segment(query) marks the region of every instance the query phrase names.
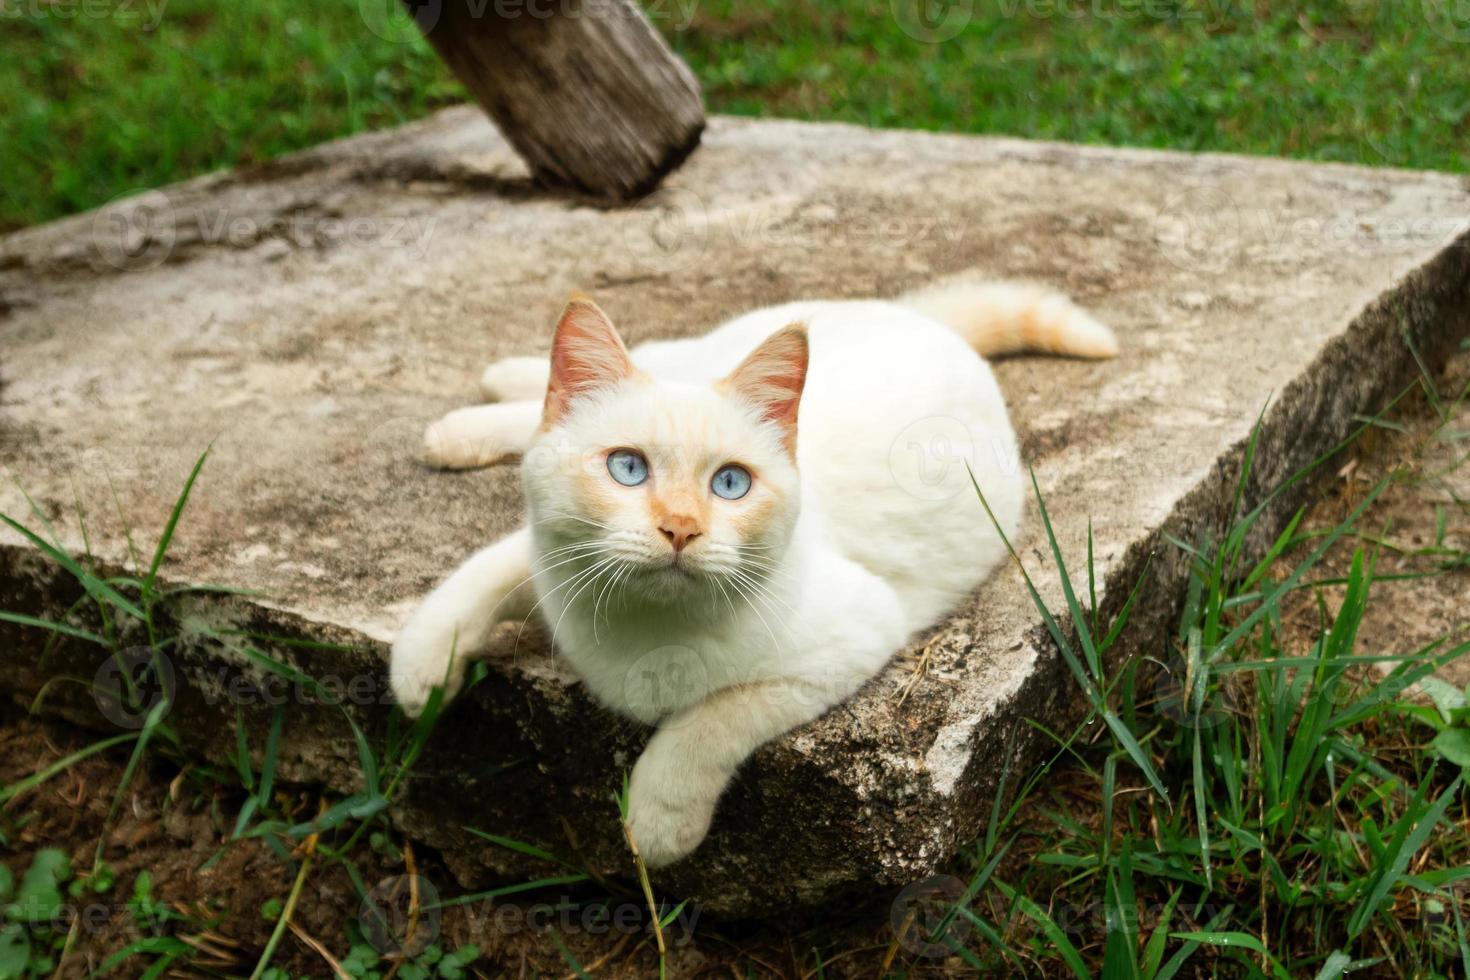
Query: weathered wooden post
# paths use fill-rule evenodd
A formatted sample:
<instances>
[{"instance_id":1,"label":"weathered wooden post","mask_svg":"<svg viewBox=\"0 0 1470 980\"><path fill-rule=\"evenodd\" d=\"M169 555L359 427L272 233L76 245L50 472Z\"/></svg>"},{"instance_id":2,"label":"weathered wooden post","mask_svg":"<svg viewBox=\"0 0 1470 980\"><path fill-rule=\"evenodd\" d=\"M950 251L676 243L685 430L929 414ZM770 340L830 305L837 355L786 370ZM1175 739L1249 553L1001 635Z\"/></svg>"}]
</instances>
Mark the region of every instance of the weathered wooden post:
<instances>
[{"instance_id":1,"label":"weathered wooden post","mask_svg":"<svg viewBox=\"0 0 1470 980\"><path fill-rule=\"evenodd\" d=\"M606 198L628 199L648 192L697 146L705 121L697 80L630 0L405 0L419 27L541 181Z\"/></svg>"}]
</instances>

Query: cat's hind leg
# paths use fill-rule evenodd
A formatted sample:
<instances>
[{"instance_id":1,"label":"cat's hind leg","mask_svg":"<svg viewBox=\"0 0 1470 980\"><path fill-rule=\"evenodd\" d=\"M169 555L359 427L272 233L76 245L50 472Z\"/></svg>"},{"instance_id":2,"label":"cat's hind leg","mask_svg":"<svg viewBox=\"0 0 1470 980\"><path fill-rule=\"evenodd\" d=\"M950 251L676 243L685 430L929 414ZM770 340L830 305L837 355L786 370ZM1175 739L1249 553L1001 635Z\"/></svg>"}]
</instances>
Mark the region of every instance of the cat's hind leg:
<instances>
[{"instance_id":1,"label":"cat's hind leg","mask_svg":"<svg viewBox=\"0 0 1470 980\"><path fill-rule=\"evenodd\" d=\"M479 384L482 397L487 402L510 402L528 400L540 401L545 397L549 379L549 360L545 357L515 356L501 359L489 365L482 374Z\"/></svg>"},{"instance_id":2,"label":"cat's hind leg","mask_svg":"<svg viewBox=\"0 0 1470 980\"><path fill-rule=\"evenodd\" d=\"M428 426L424 435L424 453L426 461L434 466L449 469L467 469L486 466L523 454L532 442L541 420L542 404L538 401L514 401L505 403L476 406L455 410Z\"/></svg>"}]
</instances>

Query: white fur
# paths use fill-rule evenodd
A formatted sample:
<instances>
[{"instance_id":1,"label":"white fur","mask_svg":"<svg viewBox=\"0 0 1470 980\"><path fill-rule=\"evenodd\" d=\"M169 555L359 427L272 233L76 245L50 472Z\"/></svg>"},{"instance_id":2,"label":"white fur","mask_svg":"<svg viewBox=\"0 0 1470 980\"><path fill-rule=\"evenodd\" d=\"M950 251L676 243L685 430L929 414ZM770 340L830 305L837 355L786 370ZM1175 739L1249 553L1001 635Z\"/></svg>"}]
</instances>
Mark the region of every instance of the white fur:
<instances>
[{"instance_id":1,"label":"white fur","mask_svg":"<svg viewBox=\"0 0 1470 980\"><path fill-rule=\"evenodd\" d=\"M537 401L512 401L503 403L468 407L451 412L428 427L424 437L425 459L433 465L449 469L463 469L479 467L521 454L541 423L541 407Z\"/></svg>"},{"instance_id":2,"label":"white fur","mask_svg":"<svg viewBox=\"0 0 1470 980\"><path fill-rule=\"evenodd\" d=\"M488 402L507 402L527 400L539 402L545 394L549 376L547 358L519 356L502 359L492 364L484 370L479 383L483 399Z\"/></svg>"},{"instance_id":3,"label":"white fur","mask_svg":"<svg viewBox=\"0 0 1470 980\"><path fill-rule=\"evenodd\" d=\"M417 712L436 683L457 691L463 667L448 656L451 637L460 653L474 653L496 621L539 613L553 631L553 641L601 703L659 728L632 772L629 821L643 857L657 867L694 850L706 834L718 798L741 763L761 744L824 713L875 675L908 638L954 609L1004 556L1003 547L969 484L968 465L1006 534L1016 532L1025 502L1021 468L1003 400L988 366L954 329L896 302L799 302L744 315L700 338L644 344L631 357L647 376L622 379L576 401L566 416L528 441L522 468L530 525L472 558L427 599L393 647L393 684L404 709ZM729 391L714 387L766 338L791 323L805 323L811 353L792 464L779 429ZM646 513L649 493L688 513L708 512L702 534L675 563L672 548ZM652 479L644 488L620 487L607 476L601 453L612 447L635 447L648 454ZM744 500L696 499L716 468L733 459L757 474ZM526 579L534 580L535 603L528 601Z\"/></svg>"}]
</instances>

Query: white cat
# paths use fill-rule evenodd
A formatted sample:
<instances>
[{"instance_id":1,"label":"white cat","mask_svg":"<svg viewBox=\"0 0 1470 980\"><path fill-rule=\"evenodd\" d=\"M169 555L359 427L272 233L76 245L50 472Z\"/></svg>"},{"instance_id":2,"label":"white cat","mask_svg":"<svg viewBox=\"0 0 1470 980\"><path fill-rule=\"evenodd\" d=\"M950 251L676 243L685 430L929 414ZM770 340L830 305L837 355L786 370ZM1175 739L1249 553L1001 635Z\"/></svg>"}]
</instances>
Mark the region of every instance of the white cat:
<instances>
[{"instance_id":1,"label":"white cat","mask_svg":"<svg viewBox=\"0 0 1470 980\"><path fill-rule=\"evenodd\" d=\"M481 383L496 403L453 412L427 430L427 454L439 466L472 467L521 453L528 525L476 554L427 597L392 646L391 683L404 710L417 714L436 685L452 696L461 686L466 657L481 652L496 624L540 614L553 632L553 642L602 704L658 728L631 774L628 823L645 861L656 867L684 857L705 838L718 798L739 766L761 744L819 716L864 685L915 632L933 625L972 592L1003 555L1002 545L974 494L930 493L936 464L952 466L968 488L967 463L1008 535L1016 531L1025 504L1022 473L1002 396L982 354L1034 349L1102 359L1117 353L1113 333L1060 295L1015 284L957 282L893 301L798 302L746 314L699 338L645 344L630 353L601 309L574 297L556 327L550 359L515 358L492 365Z\"/></svg>"}]
</instances>

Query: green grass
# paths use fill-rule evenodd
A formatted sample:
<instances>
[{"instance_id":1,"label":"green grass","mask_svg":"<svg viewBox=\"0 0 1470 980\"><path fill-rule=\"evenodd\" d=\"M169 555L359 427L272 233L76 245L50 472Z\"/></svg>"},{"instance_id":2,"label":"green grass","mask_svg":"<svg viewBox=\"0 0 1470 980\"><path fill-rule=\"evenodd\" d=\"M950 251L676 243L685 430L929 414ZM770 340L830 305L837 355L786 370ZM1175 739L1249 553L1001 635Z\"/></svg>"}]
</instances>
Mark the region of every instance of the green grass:
<instances>
[{"instance_id":1,"label":"green grass","mask_svg":"<svg viewBox=\"0 0 1470 980\"><path fill-rule=\"evenodd\" d=\"M1318 627L1305 653L1285 650L1282 608L1337 539L1349 536L1386 481L1325 536L1297 534L1298 513L1263 559L1247 566L1241 544L1259 512L1244 515L1219 546L1179 544L1193 559L1184 611L1167 660L1135 659L1108 670L1106 652L1118 623L1102 635L1079 604L1043 507L1043 524L1057 561L1072 622L1082 624L1074 642L1037 597L1037 607L1093 708L1085 721L1057 743L1054 761L1031 775L1008 812L994 811L989 830L970 855L974 871L964 896L927 936L981 971L1025 971L1030 963L1080 977L1167 978L1200 968L1213 975L1338 977L1350 970L1373 970L1375 975L1424 977L1470 975L1470 845L1464 760L1440 748L1434 731L1463 730L1465 694L1443 685L1438 711L1411 694L1435 669L1470 652L1470 642L1395 655L1360 653L1354 641L1372 594L1375 555L1357 548L1335 614L1318 593ZM1013 849L1028 856L1014 880L1003 881L1002 861Z\"/></svg>"},{"instance_id":2,"label":"green grass","mask_svg":"<svg viewBox=\"0 0 1470 980\"><path fill-rule=\"evenodd\" d=\"M463 97L424 42L398 45L370 33L350 0L315 4L271 0L225 3L197 0L152 0L163 9L155 19L141 0L103 4L119 11L108 17L58 16L63 6L18 0L0 7L24 12L19 19L6 19L0 41L0 91L6 92L0 116L0 136L6 180L0 183L0 229L40 221L102 204L112 198L218 168L259 161L336 136L405 121Z\"/></svg>"},{"instance_id":3,"label":"green grass","mask_svg":"<svg viewBox=\"0 0 1470 980\"><path fill-rule=\"evenodd\" d=\"M1087 142L1272 154L1385 165L1465 170L1470 80L1460 69L1467 47L1431 32L1417 2L1176 2L1144 4L1113 0L976 0L972 20L954 39L926 45L897 30L886 3L844 3L824 17L807 5L736 2L701 3L693 28L676 36L676 46L698 69L715 107L723 111L841 119L877 126L999 133ZM1126 15L1142 9L1168 12L1170 17Z\"/></svg>"},{"instance_id":4,"label":"green grass","mask_svg":"<svg viewBox=\"0 0 1470 980\"><path fill-rule=\"evenodd\" d=\"M892 11L910 11L920 0L788 4L773 0L649 0L652 18L701 78L711 111L853 121L865 124L1197 150L1217 150L1455 171L1469 170L1470 23L1455 31L1450 0L1297 0L1273 4L1212 0L977 0L965 29L943 43L925 43L906 34ZM0 231L52 218L203 171L257 161L341 135L417 117L464 96L421 39L386 39L368 28L360 11L382 0L295 4L282 0L151 0L98 0L86 8L66 1L9 0L0 41L0 144L6 179L0 183Z\"/></svg>"}]
</instances>

